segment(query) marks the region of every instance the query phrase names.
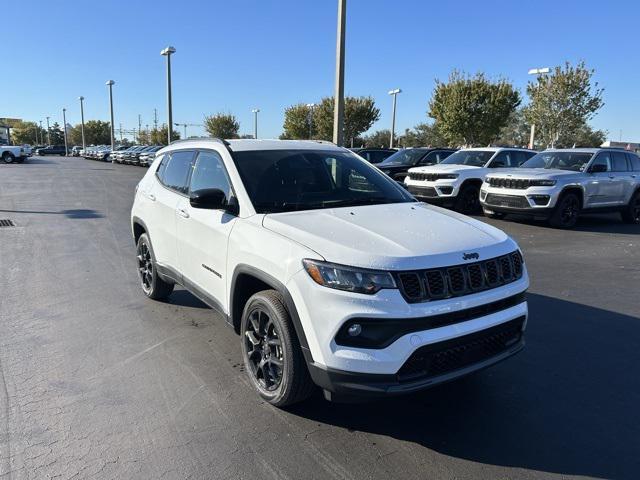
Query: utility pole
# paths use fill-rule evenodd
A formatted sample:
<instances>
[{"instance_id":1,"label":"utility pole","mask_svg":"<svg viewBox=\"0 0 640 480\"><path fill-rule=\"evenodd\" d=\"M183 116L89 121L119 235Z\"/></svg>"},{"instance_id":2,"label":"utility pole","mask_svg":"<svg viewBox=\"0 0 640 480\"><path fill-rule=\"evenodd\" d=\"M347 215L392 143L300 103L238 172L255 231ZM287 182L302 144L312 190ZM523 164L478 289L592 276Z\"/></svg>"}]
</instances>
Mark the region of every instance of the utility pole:
<instances>
[{"instance_id":1,"label":"utility pole","mask_svg":"<svg viewBox=\"0 0 640 480\"><path fill-rule=\"evenodd\" d=\"M154 108L154 129L157 130L158 128L158 123L157 110L158 109Z\"/></svg>"},{"instance_id":2,"label":"utility pole","mask_svg":"<svg viewBox=\"0 0 640 480\"><path fill-rule=\"evenodd\" d=\"M139 143L143 143L141 141L141 116L142 115L138 114L138 139Z\"/></svg>"},{"instance_id":3,"label":"utility pole","mask_svg":"<svg viewBox=\"0 0 640 480\"><path fill-rule=\"evenodd\" d=\"M50 117L48 116L46 117L47 123L47 139L48 145L51 145L50 136L50 127L49 123Z\"/></svg>"},{"instance_id":4,"label":"utility pole","mask_svg":"<svg viewBox=\"0 0 640 480\"><path fill-rule=\"evenodd\" d=\"M40 129L40 141L43 142L44 142L44 139L42 135L42 128L43 130L42 124L42 120L39 121Z\"/></svg>"},{"instance_id":5,"label":"utility pole","mask_svg":"<svg viewBox=\"0 0 640 480\"><path fill-rule=\"evenodd\" d=\"M314 103L310 103L305 105L309 108L308 122L309 124L309 138L311 141L312 137L313 121L313 117L314 107L317 105Z\"/></svg>"},{"instance_id":6,"label":"utility pole","mask_svg":"<svg viewBox=\"0 0 640 480\"><path fill-rule=\"evenodd\" d=\"M167 123L168 127L168 144L170 144L172 140L172 128L173 124L172 115L172 101L171 78L171 55L175 53L176 49L171 46L169 46L161 51L161 55L166 56L167 60L167 101L168 119Z\"/></svg>"},{"instance_id":7,"label":"utility pole","mask_svg":"<svg viewBox=\"0 0 640 480\"><path fill-rule=\"evenodd\" d=\"M110 113L110 125L111 147L111 152L115 151L114 121L113 105L112 88L115 83L113 80L109 80L105 83L109 88Z\"/></svg>"},{"instance_id":8,"label":"utility pole","mask_svg":"<svg viewBox=\"0 0 640 480\"><path fill-rule=\"evenodd\" d=\"M33 145L39 145L38 136L38 125L39 124L35 123L35 144Z\"/></svg>"},{"instance_id":9,"label":"utility pole","mask_svg":"<svg viewBox=\"0 0 640 480\"><path fill-rule=\"evenodd\" d=\"M393 97L392 116L391 134L390 139L390 148L393 148L394 144L395 130L396 108L397 98L397 94L401 93L401 89L397 88L387 93Z\"/></svg>"},{"instance_id":10,"label":"utility pole","mask_svg":"<svg viewBox=\"0 0 640 480\"><path fill-rule=\"evenodd\" d=\"M346 18L346 0L338 0L337 38L336 45L336 62L335 83L334 106L333 141L337 146L342 146L344 138L344 79L345 57L345 40Z\"/></svg>"},{"instance_id":11,"label":"utility pole","mask_svg":"<svg viewBox=\"0 0 640 480\"><path fill-rule=\"evenodd\" d=\"M63 128L64 133L65 153L65 157L68 156L68 150L67 133L66 114L66 108L63 108L63 122L64 130Z\"/></svg>"},{"instance_id":12,"label":"utility pole","mask_svg":"<svg viewBox=\"0 0 640 480\"><path fill-rule=\"evenodd\" d=\"M251 110L254 115L254 139L256 139L258 138L257 134L258 130L258 114L260 111L260 109L256 108Z\"/></svg>"},{"instance_id":13,"label":"utility pole","mask_svg":"<svg viewBox=\"0 0 640 480\"><path fill-rule=\"evenodd\" d=\"M550 68L545 67L543 68L538 68L530 69L528 72L529 75L536 75L538 76L550 73ZM536 128L534 123L531 126L530 135L529 148L534 150L535 132Z\"/></svg>"},{"instance_id":14,"label":"utility pole","mask_svg":"<svg viewBox=\"0 0 640 480\"><path fill-rule=\"evenodd\" d=\"M85 136L84 123L84 117L83 104L84 98L85 97L81 96L79 98L80 102L81 114L81 126L82 144L83 152L86 148Z\"/></svg>"}]
</instances>

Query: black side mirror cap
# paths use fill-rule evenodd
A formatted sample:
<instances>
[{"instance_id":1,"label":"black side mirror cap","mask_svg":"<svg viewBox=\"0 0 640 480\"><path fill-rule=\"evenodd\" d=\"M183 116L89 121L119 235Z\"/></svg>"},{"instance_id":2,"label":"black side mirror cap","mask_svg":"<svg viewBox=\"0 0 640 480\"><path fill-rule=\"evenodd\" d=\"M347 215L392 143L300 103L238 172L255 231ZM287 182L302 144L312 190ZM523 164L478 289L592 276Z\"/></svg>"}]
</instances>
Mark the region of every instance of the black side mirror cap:
<instances>
[{"instance_id":1,"label":"black side mirror cap","mask_svg":"<svg viewBox=\"0 0 640 480\"><path fill-rule=\"evenodd\" d=\"M222 190L213 188L214 189L204 189L191 192L190 197L190 205L194 208L216 210L223 210L234 215L239 214L239 206L235 197L227 199L226 195Z\"/></svg>"}]
</instances>

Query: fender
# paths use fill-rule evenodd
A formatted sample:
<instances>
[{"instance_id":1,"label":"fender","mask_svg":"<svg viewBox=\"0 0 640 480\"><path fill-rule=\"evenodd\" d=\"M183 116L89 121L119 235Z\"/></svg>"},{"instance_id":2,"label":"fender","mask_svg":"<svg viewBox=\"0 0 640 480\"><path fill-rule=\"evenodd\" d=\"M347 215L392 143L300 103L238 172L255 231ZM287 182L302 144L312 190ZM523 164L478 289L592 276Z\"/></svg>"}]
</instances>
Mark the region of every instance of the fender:
<instances>
[{"instance_id":1,"label":"fender","mask_svg":"<svg viewBox=\"0 0 640 480\"><path fill-rule=\"evenodd\" d=\"M250 265L244 264L238 264L235 268L232 278L229 299L229 309L230 313L229 318L230 322L234 322L234 319L237 312L234 312L233 297L237 279L240 274L248 274L258 279L271 287L277 291L283 296L286 307L291 317L305 359L308 365L313 361L304 330L301 323L293 298L284 284L269 274Z\"/></svg>"}]
</instances>

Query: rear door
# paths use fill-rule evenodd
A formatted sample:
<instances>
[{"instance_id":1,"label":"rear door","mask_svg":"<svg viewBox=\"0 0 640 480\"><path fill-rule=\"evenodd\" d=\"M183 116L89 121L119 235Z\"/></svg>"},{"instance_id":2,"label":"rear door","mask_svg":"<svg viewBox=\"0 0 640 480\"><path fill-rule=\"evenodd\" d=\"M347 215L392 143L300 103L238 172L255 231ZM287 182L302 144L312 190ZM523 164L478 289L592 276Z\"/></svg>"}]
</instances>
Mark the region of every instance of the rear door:
<instances>
[{"instance_id":1,"label":"rear door","mask_svg":"<svg viewBox=\"0 0 640 480\"><path fill-rule=\"evenodd\" d=\"M613 158L612 167L612 175L611 179L612 185L612 193L614 196L613 201L617 204L622 205L627 204L633 190L634 183L625 152L617 151L612 153Z\"/></svg>"}]
</instances>

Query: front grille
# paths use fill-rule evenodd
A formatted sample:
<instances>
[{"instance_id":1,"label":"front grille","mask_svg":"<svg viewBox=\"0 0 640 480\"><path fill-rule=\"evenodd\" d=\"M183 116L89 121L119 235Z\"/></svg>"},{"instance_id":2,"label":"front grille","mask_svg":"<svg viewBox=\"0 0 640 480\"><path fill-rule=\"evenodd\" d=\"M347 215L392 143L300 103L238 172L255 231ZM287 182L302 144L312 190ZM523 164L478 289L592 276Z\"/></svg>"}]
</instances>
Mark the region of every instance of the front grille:
<instances>
[{"instance_id":1,"label":"front grille","mask_svg":"<svg viewBox=\"0 0 640 480\"><path fill-rule=\"evenodd\" d=\"M489 178L487 181L491 187L499 188L520 189L526 189L530 187L530 180L526 179L500 178Z\"/></svg>"},{"instance_id":2,"label":"front grille","mask_svg":"<svg viewBox=\"0 0 640 480\"><path fill-rule=\"evenodd\" d=\"M498 206L512 208L516 208L525 209L530 207L530 206L527 200L524 196L509 195L491 194L491 193L486 196L485 202L487 205L494 206Z\"/></svg>"},{"instance_id":3,"label":"front grille","mask_svg":"<svg viewBox=\"0 0 640 480\"><path fill-rule=\"evenodd\" d=\"M439 178L439 174L435 173L425 173L411 172L409 175L411 180L424 181L435 181Z\"/></svg>"},{"instance_id":4,"label":"front grille","mask_svg":"<svg viewBox=\"0 0 640 480\"><path fill-rule=\"evenodd\" d=\"M467 295L475 292L498 287L517 280L523 276L523 258L518 250L511 254L483 261L442 268L410 272L403 272L396 274L398 286L405 299L410 303Z\"/></svg>"},{"instance_id":5,"label":"front grille","mask_svg":"<svg viewBox=\"0 0 640 480\"><path fill-rule=\"evenodd\" d=\"M411 186L411 184L408 188L409 192L412 194L423 197L438 197L437 192L435 188L431 187L423 187Z\"/></svg>"},{"instance_id":6,"label":"front grille","mask_svg":"<svg viewBox=\"0 0 640 480\"><path fill-rule=\"evenodd\" d=\"M398 382L414 381L425 378L435 377L456 371L474 364L482 362L498 355L506 351L521 340L523 324L525 320L524 316L487 329L443 342L422 347L415 351L397 372Z\"/></svg>"}]
</instances>

